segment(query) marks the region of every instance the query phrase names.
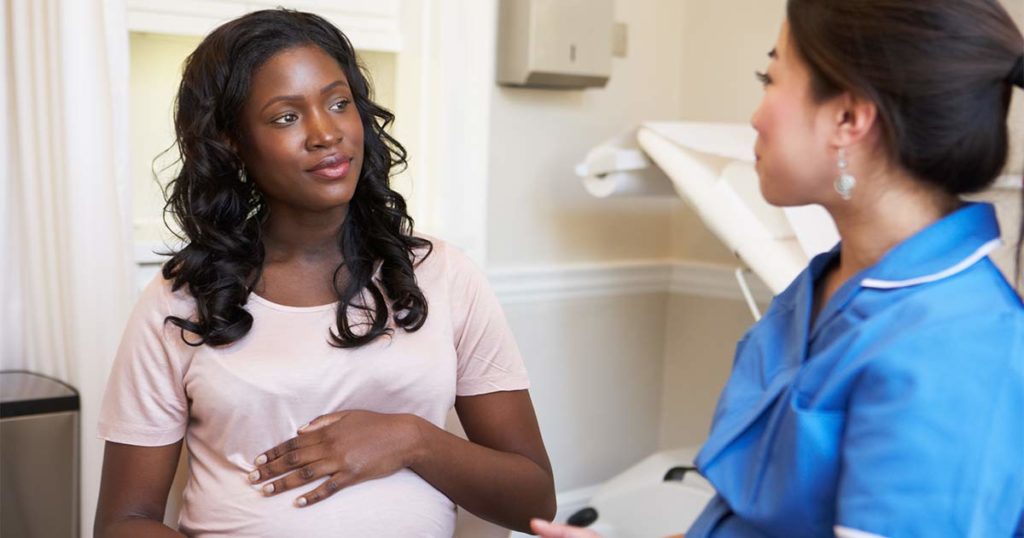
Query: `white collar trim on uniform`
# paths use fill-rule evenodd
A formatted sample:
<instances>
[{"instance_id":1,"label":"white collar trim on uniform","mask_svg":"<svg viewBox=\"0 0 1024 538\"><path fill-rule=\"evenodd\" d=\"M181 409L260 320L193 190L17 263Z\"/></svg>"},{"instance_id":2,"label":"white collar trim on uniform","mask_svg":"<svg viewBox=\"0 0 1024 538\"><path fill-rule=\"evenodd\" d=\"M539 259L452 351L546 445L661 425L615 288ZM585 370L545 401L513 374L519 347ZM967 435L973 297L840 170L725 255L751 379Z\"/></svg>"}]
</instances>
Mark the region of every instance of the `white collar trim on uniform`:
<instances>
[{"instance_id":1,"label":"white collar trim on uniform","mask_svg":"<svg viewBox=\"0 0 1024 538\"><path fill-rule=\"evenodd\" d=\"M1003 244L1002 239L996 238L984 244L973 253L951 267L933 274L910 279L896 281L866 278L860 282L862 287L881 289L893 289L919 285L944 279L959 273L965 270L987 256Z\"/></svg>"},{"instance_id":2,"label":"white collar trim on uniform","mask_svg":"<svg viewBox=\"0 0 1024 538\"><path fill-rule=\"evenodd\" d=\"M884 536L868 532L837 525L838 526L834 526L834 533L837 538L885 538Z\"/></svg>"}]
</instances>

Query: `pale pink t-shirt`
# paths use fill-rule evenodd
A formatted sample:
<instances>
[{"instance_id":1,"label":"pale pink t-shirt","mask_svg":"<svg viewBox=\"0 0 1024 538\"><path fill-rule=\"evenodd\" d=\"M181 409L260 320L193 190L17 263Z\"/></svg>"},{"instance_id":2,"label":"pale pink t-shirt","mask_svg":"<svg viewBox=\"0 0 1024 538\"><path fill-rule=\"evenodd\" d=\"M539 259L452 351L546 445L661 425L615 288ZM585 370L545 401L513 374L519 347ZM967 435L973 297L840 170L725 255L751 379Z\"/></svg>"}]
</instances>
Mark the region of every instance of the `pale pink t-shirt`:
<instances>
[{"instance_id":1,"label":"pale pink t-shirt","mask_svg":"<svg viewBox=\"0 0 1024 538\"><path fill-rule=\"evenodd\" d=\"M315 487L320 481L268 498L246 480L256 455L294 436L298 427L320 415L342 410L368 410L381 413L413 413L442 428L456 397L528 388L529 382L521 357L497 299L478 268L458 250L433 237L434 252L414 270L429 305L429 316L421 329L411 333L397 328L393 335L352 350L329 346L328 331L335 326L336 304L311 307L292 307L275 304L253 294L246 307L254 319L252 329L243 339L224 347L190 347L182 341L180 328L163 321L170 314L187 317L194 313L194 299L183 290L171 293L170 283L158 275L143 293L129 321L110 376L99 420L100 436L108 441L141 446L161 446L186 438L191 473L184 494L179 528L190 536L412 537L451 537L456 513L452 501L410 470L341 490L322 502L300 509L291 504L298 495Z\"/></svg>"}]
</instances>

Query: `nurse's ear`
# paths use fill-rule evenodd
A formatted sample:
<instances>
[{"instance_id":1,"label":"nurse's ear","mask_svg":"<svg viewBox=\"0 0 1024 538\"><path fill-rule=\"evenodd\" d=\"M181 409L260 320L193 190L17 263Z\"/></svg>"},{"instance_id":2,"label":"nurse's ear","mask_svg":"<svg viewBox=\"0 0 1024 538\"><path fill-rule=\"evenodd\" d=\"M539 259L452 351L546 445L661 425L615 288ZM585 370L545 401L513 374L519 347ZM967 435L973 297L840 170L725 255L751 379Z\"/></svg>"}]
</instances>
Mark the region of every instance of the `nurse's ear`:
<instances>
[{"instance_id":1,"label":"nurse's ear","mask_svg":"<svg viewBox=\"0 0 1024 538\"><path fill-rule=\"evenodd\" d=\"M825 104L832 128L831 143L834 147L848 147L867 142L874 144L877 140L880 126L878 120L878 107L873 101L854 95L849 92L843 92Z\"/></svg>"}]
</instances>

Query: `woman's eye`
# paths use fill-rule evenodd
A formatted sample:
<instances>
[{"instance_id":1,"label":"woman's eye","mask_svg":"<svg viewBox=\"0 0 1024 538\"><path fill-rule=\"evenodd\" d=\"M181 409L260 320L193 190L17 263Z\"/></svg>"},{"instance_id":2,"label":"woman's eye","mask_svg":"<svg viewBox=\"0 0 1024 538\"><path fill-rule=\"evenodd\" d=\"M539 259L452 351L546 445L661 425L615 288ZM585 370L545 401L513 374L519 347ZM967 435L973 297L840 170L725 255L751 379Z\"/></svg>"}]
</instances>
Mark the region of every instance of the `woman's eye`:
<instances>
[{"instance_id":1,"label":"woman's eye","mask_svg":"<svg viewBox=\"0 0 1024 538\"><path fill-rule=\"evenodd\" d=\"M771 77L767 73L755 71L755 76L760 82L764 86L769 85L772 81Z\"/></svg>"},{"instance_id":2,"label":"woman's eye","mask_svg":"<svg viewBox=\"0 0 1024 538\"><path fill-rule=\"evenodd\" d=\"M272 123L283 125L288 124L295 122L298 118L296 114L292 113L288 113L277 118Z\"/></svg>"},{"instance_id":3,"label":"woman's eye","mask_svg":"<svg viewBox=\"0 0 1024 538\"><path fill-rule=\"evenodd\" d=\"M343 111L347 107L349 103L349 99L342 99L337 102L331 106L331 109L337 111Z\"/></svg>"}]
</instances>

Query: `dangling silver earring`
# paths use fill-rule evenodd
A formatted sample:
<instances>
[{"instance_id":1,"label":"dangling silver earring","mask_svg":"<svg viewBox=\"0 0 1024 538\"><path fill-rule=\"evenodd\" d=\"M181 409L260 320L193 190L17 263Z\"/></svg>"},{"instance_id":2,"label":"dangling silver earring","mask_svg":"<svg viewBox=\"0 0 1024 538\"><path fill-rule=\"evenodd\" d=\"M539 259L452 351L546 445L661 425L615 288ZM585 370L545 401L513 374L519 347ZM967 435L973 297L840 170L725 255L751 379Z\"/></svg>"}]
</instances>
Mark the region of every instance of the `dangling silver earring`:
<instances>
[{"instance_id":1,"label":"dangling silver earring","mask_svg":"<svg viewBox=\"0 0 1024 538\"><path fill-rule=\"evenodd\" d=\"M238 178L239 182L244 183L248 182L247 181L247 176L244 165L239 168L238 173Z\"/></svg>"},{"instance_id":2,"label":"dangling silver earring","mask_svg":"<svg viewBox=\"0 0 1024 538\"><path fill-rule=\"evenodd\" d=\"M850 200L852 196L852 192L856 184L856 180L854 176L847 171L848 165L845 148L838 149L838 165L839 175L834 184L834 188L843 200Z\"/></svg>"}]
</instances>

